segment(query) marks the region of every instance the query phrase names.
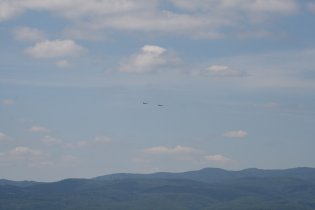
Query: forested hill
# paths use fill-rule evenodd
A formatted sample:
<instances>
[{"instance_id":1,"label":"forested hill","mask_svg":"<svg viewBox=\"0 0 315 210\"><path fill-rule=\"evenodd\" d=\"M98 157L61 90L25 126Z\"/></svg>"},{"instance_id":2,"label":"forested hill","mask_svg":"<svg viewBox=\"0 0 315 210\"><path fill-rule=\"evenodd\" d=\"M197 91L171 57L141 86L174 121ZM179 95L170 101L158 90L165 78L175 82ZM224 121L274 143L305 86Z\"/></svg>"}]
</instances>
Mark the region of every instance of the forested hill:
<instances>
[{"instance_id":1,"label":"forested hill","mask_svg":"<svg viewBox=\"0 0 315 210\"><path fill-rule=\"evenodd\" d=\"M301 168L282 170L268 170L248 169L240 171L229 171L208 168L203 170L180 173L159 173L143 175L139 174L117 174L104 176L91 179L68 179L53 183L17 182L5 180L0 180L0 210L78 210L82 209L89 210L160 210L208 210L212 209L221 210L260 210L264 209L273 210L315 210L315 169L309 168Z\"/></svg>"},{"instance_id":2,"label":"forested hill","mask_svg":"<svg viewBox=\"0 0 315 210\"><path fill-rule=\"evenodd\" d=\"M239 171L229 171L217 168L205 168L197 171L193 171L178 173L165 173L167 172L148 174L132 174L124 173L108 175L97 177L93 179L100 180L105 180L130 179L134 178L143 179L157 179L155 178L164 179L187 179L204 182L212 183L230 180L242 178L255 177L267 178L278 177L299 178L297 179L314 180L315 178L315 168L300 167L302 168L297 168L278 170L265 170L253 168L243 170Z\"/></svg>"}]
</instances>

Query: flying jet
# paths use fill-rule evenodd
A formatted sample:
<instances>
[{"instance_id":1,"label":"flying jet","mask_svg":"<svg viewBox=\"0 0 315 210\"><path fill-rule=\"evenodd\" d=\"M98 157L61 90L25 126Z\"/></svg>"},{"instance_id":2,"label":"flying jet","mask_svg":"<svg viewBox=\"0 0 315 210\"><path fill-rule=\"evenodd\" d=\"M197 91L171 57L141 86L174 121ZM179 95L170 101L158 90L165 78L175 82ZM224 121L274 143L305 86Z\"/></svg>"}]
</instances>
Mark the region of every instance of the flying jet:
<instances>
[{"instance_id":1,"label":"flying jet","mask_svg":"<svg viewBox=\"0 0 315 210\"><path fill-rule=\"evenodd\" d=\"M147 102L143 102L143 104L149 104Z\"/></svg>"},{"instance_id":2,"label":"flying jet","mask_svg":"<svg viewBox=\"0 0 315 210\"><path fill-rule=\"evenodd\" d=\"M156 105L159 106L161 107L165 105L160 104Z\"/></svg>"}]
</instances>

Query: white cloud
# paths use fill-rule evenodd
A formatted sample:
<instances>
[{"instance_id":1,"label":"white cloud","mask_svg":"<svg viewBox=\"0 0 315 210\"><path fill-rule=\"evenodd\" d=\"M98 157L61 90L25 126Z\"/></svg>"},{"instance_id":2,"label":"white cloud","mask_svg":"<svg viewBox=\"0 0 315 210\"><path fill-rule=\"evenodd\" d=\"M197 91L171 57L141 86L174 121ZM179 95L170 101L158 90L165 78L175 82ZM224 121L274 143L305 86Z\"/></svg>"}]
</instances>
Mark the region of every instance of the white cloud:
<instances>
[{"instance_id":1,"label":"white cloud","mask_svg":"<svg viewBox=\"0 0 315 210\"><path fill-rule=\"evenodd\" d=\"M215 154L217 155L206 155L205 158L206 160L212 162L225 163L231 161L230 159L220 154Z\"/></svg>"},{"instance_id":2,"label":"white cloud","mask_svg":"<svg viewBox=\"0 0 315 210\"><path fill-rule=\"evenodd\" d=\"M56 65L60 68L64 68L62 69L67 68L71 65L69 62L70 61L65 60L60 60L56 62Z\"/></svg>"},{"instance_id":3,"label":"white cloud","mask_svg":"<svg viewBox=\"0 0 315 210\"><path fill-rule=\"evenodd\" d=\"M179 146L172 147L174 148L170 147L161 146L149 148L145 149L144 152L148 154L157 154L155 155L164 154L189 154L198 153L198 150L194 149L194 148L182 146L178 145Z\"/></svg>"},{"instance_id":4,"label":"white cloud","mask_svg":"<svg viewBox=\"0 0 315 210\"><path fill-rule=\"evenodd\" d=\"M5 141L9 139L9 137L5 134L1 132L0 133L0 142L3 141Z\"/></svg>"},{"instance_id":5,"label":"white cloud","mask_svg":"<svg viewBox=\"0 0 315 210\"><path fill-rule=\"evenodd\" d=\"M14 2L0 2L0 21L4 21L9 19L20 13L20 9L12 4Z\"/></svg>"},{"instance_id":6,"label":"white cloud","mask_svg":"<svg viewBox=\"0 0 315 210\"><path fill-rule=\"evenodd\" d=\"M43 152L42 151L33 149L28 147L20 146L21 147L17 147L11 150L10 150L8 154L14 157L24 157L39 156L43 154Z\"/></svg>"},{"instance_id":7,"label":"white cloud","mask_svg":"<svg viewBox=\"0 0 315 210\"><path fill-rule=\"evenodd\" d=\"M164 53L167 50L163 48L158 46L152 45L144 45L146 46L142 47L142 52L149 54L156 55L160 55Z\"/></svg>"},{"instance_id":8,"label":"white cloud","mask_svg":"<svg viewBox=\"0 0 315 210\"><path fill-rule=\"evenodd\" d=\"M90 145L88 141L77 141L79 142L65 144L64 147L67 148L74 149L79 148L86 147Z\"/></svg>"},{"instance_id":9,"label":"white cloud","mask_svg":"<svg viewBox=\"0 0 315 210\"><path fill-rule=\"evenodd\" d=\"M14 31L14 35L17 40L26 41L37 41L42 40L46 37L45 36L44 32L40 31L39 29L27 27L21 27L15 30Z\"/></svg>"},{"instance_id":10,"label":"white cloud","mask_svg":"<svg viewBox=\"0 0 315 210\"><path fill-rule=\"evenodd\" d=\"M77 142L76 146L79 147L85 147L90 145L91 144L87 141L81 141Z\"/></svg>"},{"instance_id":11,"label":"white cloud","mask_svg":"<svg viewBox=\"0 0 315 210\"><path fill-rule=\"evenodd\" d=\"M63 141L60 139L50 136L46 135L48 136L45 136L42 138L42 142L48 145L57 145L62 144Z\"/></svg>"},{"instance_id":12,"label":"white cloud","mask_svg":"<svg viewBox=\"0 0 315 210\"><path fill-rule=\"evenodd\" d=\"M300 9L298 3L294 0L257 0L251 1L253 0L248 0L244 1L243 6L244 10L248 10L252 12L261 12L274 13L278 13L291 14L296 12ZM229 0L224 0L227 1Z\"/></svg>"},{"instance_id":13,"label":"white cloud","mask_svg":"<svg viewBox=\"0 0 315 210\"><path fill-rule=\"evenodd\" d=\"M141 48L140 52L130 57L129 59L125 60L119 70L123 72L136 73L141 73L154 71L160 67L173 65L179 62L179 58L173 53L164 48L154 45L146 45Z\"/></svg>"},{"instance_id":14,"label":"white cloud","mask_svg":"<svg viewBox=\"0 0 315 210\"><path fill-rule=\"evenodd\" d=\"M53 155L53 156L46 152L41 150L36 149L26 146L18 146L14 148L5 152L0 152L0 161L8 162L9 163L14 163L21 162L26 165L25 166L34 168L34 167L38 168L49 167L49 168L54 167L67 167L72 166L78 163L78 158L72 155L66 154Z\"/></svg>"},{"instance_id":15,"label":"white cloud","mask_svg":"<svg viewBox=\"0 0 315 210\"><path fill-rule=\"evenodd\" d=\"M0 154L0 161L11 162L23 161L23 162L27 163L27 166L31 166L39 163L46 159L48 156L43 151L35 149L25 146L18 146L8 151L1 153Z\"/></svg>"},{"instance_id":16,"label":"white cloud","mask_svg":"<svg viewBox=\"0 0 315 210\"><path fill-rule=\"evenodd\" d=\"M33 47L27 48L26 53L33 57L38 58L52 58L57 57L76 56L82 54L85 50L84 48L77 44L72 40L56 40L50 41L51 40L47 40L40 42L36 43Z\"/></svg>"},{"instance_id":17,"label":"white cloud","mask_svg":"<svg viewBox=\"0 0 315 210\"><path fill-rule=\"evenodd\" d=\"M190 147L187 147L178 145L174 147L160 146L155 147L147 148L143 150L141 155L136 157L132 159L133 162L142 165L151 165L155 164L157 165L162 163L168 161L173 164L182 164L182 163L195 165L193 167L209 167L209 163L213 166L220 166L226 164L231 164L235 163L235 161L221 154L212 154L205 151Z\"/></svg>"},{"instance_id":18,"label":"white cloud","mask_svg":"<svg viewBox=\"0 0 315 210\"><path fill-rule=\"evenodd\" d=\"M86 140L78 141L78 142L65 145L65 147L72 148L82 148L92 146L97 146L104 145L108 144L112 142L112 139L110 137L104 136L96 136L94 139L90 140Z\"/></svg>"},{"instance_id":19,"label":"white cloud","mask_svg":"<svg viewBox=\"0 0 315 210\"><path fill-rule=\"evenodd\" d=\"M40 126L32 126L30 129L31 132L40 133L47 133L52 131L47 128Z\"/></svg>"},{"instance_id":20,"label":"white cloud","mask_svg":"<svg viewBox=\"0 0 315 210\"><path fill-rule=\"evenodd\" d=\"M224 37L221 32L227 27L233 29L249 24L260 24L267 20L279 16L291 15L299 10L299 4L297 0L198 0L194 1L186 0L166 0L174 4L174 9L164 8L162 5L166 3L162 0L92 0L89 1L81 0L12 0L0 3L0 21L9 19L25 11L31 10L52 12L74 21L76 25L75 28L79 25L80 30L85 31L99 32L108 31L109 29L134 31L157 32L184 34L195 37L200 37L212 39ZM91 38L91 36L77 31L76 34L82 38ZM93 35L94 38L99 36Z\"/></svg>"},{"instance_id":21,"label":"white cloud","mask_svg":"<svg viewBox=\"0 0 315 210\"><path fill-rule=\"evenodd\" d=\"M70 18L78 18L83 16L104 15L121 14L131 12L141 11L152 8L156 4L156 0L105 0L100 1L98 0L92 0L88 1L82 0L56 0L52 1L48 0L22 0L25 1L24 5L30 9L40 9L49 10L53 11L58 12L63 15Z\"/></svg>"},{"instance_id":22,"label":"white cloud","mask_svg":"<svg viewBox=\"0 0 315 210\"><path fill-rule=\"evenodd\" d=\"M181 35L186 34L196 37L200 37L212 39L216 39L222 37L221 33L217 30L219 26L225 26L230 25L229 21L218 19L220 18L214 17L210 18L207 16L188 14L179 14L169 11L155 11L157 12L149 13L145 12L136 14L123 14L119 16L110 17L102 21L96 21L92 24L93 28L105 29L109 28L119 30L138 31L156 33L162 33L160 32L168 33L172 33Z\"/></svg>"},{"instance_id":23,"label":"white cloud","mask_svg":"<svg viewBox=\"0 0 315 210\"><path fill-rule=\"evenodd\" d=\"M228 0L197 0L193 1L187 0L171 0L174 4L183 9L194 11L213 11L217 10L222 11L220 10L231 11L239 11L247 13L256 13L263 12L272 13L289 14L297 12L299 8L297 1L293 0L232 0L234 1Z\"/></svg>"},{"instance_id":24,"label":"white cloud","mask_svg":"<svg viewBox=\"0 0 315 210\"><path fill-rule=\"evenodd\" d=\"M112 139L106 136L97 136L93 141L93 143L98 144L107 144L112 142Z\"/></svg>"},{"instance_id":25,"label":"white cloud","mask_svg":"<svg viewBox=\"0 0 315 210\"><path fill-rule=\"evenodd\" d=\"M233 69L228 66L220 65L213 65L209 67L208 67L206 71L204 72L202 72L202 74L209 75L217 76L230 77L244 76L245 74L244 72Z\"/></svg>"},{"instance_id":26,"label":"white cloud","mask_svg":"<svg viewBox=\"0 0 315 210\"><path fill-rule=\"evenodd\" d=\"M71 155L59 155L61 156L53 157L48 157L50 156L41 159L35 160L34 159L30 165L30 166L35 167L40 167L38 168L46 167L50 167L48 168L55 167L70 167L76 165L78 162L78 157Z\"/></svg>"},{"instance_id":27,"label":"white cloud","mask_svg":"<svg viewBox=\"0 0 315 210\"><path fill-rule=\"evenodd\" d=\"M315 53L315 49L309 48L308 49L298 50L291 50L252 54L238 55L217 60L216 63L226 63L230 66L235 66L236 69L240 69L247 73L239 82L239 87L252 88L315 88L315 83L309 76L313 69L315 64L314 59ZM280 62L284 60L287 62Z\"/></svg>"},{"instance_id":28,"label":"white cloud","mask_svg":"<svg viewBox=\"0 0 315 210\"><path fill-rule=\"evenodd\" d=\"M183 35L183 34L199 38L217 39L221 38L234 31L222 33L222 29L228 28L235 29L246 24L262 24L267 18L267 20L275 16L280 16L292 14L298 10L298 6L294 0L274 0L276 1L268 0L266 2L259 0L237 0L233 3L235 1L207 0L192 1L186 0L183 1L179 0L177 1L173 1L177 7L181 8L181 14L174 11L159 10L158 7L152 8L150 13L145 10L133 13L122 14L99 19L93 22L93 28L107 29L109 28L121 30L139 31L152 32L156 34L156 32L173 33ZM185 12L182 11L183 7L189 10Z\"/></svg>"},{"instance_id":29,"label":"white cloud","mask_svg":"<svg viewBox=\"0 0 315 210\"><path fill-rule=\"evenodd\" d=\"M2 99L4 100L0 100L0 104L7 105L11 105L15 104L15 101L12 99Z\"/></svg>"},{"instance_id":30,"label":"white cloud","mask_svg":"<svg viewBox=\"0 0 315 210\"><path fill-rule=\"evenodd\" d=\"M312 11L310 12L315 13L315 3L309 3L308 6L309 11Z\"/></svg>"},{"instance_id":31,"label":"white cloud","mask_svg":"<svg viewBox=\"0 0 315 210\"><path fill-rule=\"evenodd\" d=\"M1 18L0 20L5 20L11 18L16 15L14 13L21 12L29 10L43 10L55 12L69 18L78 18L86 16L104 15L108 15L120 13L133 12L153 8L157 1L153 0L148 1L146 0L101 0L103 1L95 0L86 1L84 0L44 0L9 0L11 1L4 2L0 4Z\"/></svg>"},{"instance_id":32,"label":"white cloud","mask_svg":"<svg viewBox=\"0 0 315 210\"><path fill-rule=\"evenodd\" d=\"M242 130L237 130L239 131L228 131L223 134L225 137L230 138L243 138L247 136L248 134L247 132Z\"/></svg>"}]
</instances>

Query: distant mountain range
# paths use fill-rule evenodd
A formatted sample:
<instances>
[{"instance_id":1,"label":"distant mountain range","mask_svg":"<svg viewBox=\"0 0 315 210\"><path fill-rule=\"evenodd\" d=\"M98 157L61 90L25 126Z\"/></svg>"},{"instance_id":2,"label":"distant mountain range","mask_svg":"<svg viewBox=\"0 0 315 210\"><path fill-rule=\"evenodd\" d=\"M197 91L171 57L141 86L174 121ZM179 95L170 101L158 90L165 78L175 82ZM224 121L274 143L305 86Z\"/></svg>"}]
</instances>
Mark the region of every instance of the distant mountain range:
<instances>
[{"instance_id":1,"label":"distant mountain range","mask_svg":"<svg viewBox=\"0 0 315 210\"><path fill-rule=\"evenodd\" d=\"M170 210L262 210L315 210L315 168L299 168L280 170L271 170L249 169L238 171L229 171L213 168L206 168L201 170L179 173L130 174L115 174L102 176L90 179L68 179L57 182L47 183L24 181L19 182L7 180L0 180L0 210L78 210L82 209L89 210Z\"/></svg>"},{"instance_id":2,"label":"distant mountain range","mask_svg":"<svg viewBox=\"0 0 315 210\"><path fill-rule=\"evenodd\" d=\"M130 179L135 179L133 178L141 179L187 179L191 180L204 182L209 183L214 183L219 182L236 179L254 177L258 178L287 177L296 178L306 180L311 180L315 178L315 169L311 168L301 167L303 168L298 168L279 170L265 170L253 168L243 170L239 171L229 171L217 168L205 168L197 171L193 171L178 173L168 173L164 172L149 174L132 174L124 173L108 175L97 177L93 179L97 180L109 180Z\"/></svg>"}]
</instances>

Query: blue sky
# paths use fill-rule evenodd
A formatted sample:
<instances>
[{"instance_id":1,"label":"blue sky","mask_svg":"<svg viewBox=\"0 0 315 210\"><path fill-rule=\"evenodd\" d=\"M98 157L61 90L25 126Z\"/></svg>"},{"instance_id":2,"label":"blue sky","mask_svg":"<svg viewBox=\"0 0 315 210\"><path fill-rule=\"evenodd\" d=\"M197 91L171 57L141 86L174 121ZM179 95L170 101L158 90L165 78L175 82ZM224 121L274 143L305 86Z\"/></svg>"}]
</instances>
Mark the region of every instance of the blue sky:
<instances>
[{"instance_id":1,"label":"blue sky","mask_svg":"<svg viewBox=\"0 0 315 210\"><path fill-rule=\"evenodd\" d=\"M315 94L315 2L308 0L156 0L0 0L0 168L0 178L20 180L26 179L48 181L57 180L69 177L90 177L119 172L150 173L160 171L174 172L199 169L205 167L217 167L234 170L252 167L265 168L315 167L314 151Z\"/></svg>"}]
</instances>

